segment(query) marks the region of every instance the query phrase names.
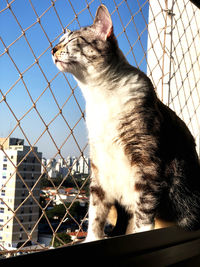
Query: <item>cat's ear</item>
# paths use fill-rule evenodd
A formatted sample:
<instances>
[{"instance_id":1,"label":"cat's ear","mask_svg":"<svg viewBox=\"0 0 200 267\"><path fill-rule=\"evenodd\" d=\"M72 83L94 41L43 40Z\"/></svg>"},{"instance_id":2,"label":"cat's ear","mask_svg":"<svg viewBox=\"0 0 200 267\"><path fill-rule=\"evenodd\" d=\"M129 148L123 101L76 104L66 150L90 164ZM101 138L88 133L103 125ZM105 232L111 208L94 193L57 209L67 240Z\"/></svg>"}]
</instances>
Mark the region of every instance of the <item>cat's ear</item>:
<instances>
[{"instance_id":1,"label":"cat's ear","mask_svg":"<svg viewBox=\"0 0 200 267\"><path fill-rule=\"evenodd\" d=\"M105 5L100 5L98 8L93 25L93 26L95 29L95 31L102 40L106 41L109 37L113 36L113 26L112 22L111 17L108 10Z\"/></svg>"}]
</instances>

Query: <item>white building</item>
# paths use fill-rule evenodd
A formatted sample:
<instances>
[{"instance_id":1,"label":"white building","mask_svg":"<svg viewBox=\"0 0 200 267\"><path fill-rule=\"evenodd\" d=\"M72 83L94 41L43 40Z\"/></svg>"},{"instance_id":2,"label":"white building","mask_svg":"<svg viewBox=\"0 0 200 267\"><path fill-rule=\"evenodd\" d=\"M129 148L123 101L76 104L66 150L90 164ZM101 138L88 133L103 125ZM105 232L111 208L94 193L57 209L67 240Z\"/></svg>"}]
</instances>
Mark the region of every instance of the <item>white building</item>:
<instances>
[{"instance_id":1,"label":"white building","mask_svg":"<svg viewBox=\"0 0 200 267\"><path fill-rule=\"evenodd\" d=\"M90 166L90 159L85 157L83 158L82 156L79 160L79 173L84 174L89 174Z\"/></svg>"},{"instance_id":2,"label":"white building","mask_svg":"<svg viewBox=\"0 0 200 267\"><path fill-rule=\"evenodd\" d=\"M46 162L46 170L48 174L49 177L52 178L56 178L58 173L57 168L58 170L58 166L56 169L56 163L57 165L56 159L47 159Z\"/></svg>"},{"instance_id":3,"label":"white building","mask_svg":"<svg viewBox=\"0 0 200 267\"><path fill-rule=\"evenodd\" d=\"M74 156L72 157L68 156L66 159L66 160L60 158L57 162L56 159L43 159L43 164L46 168L47 173L50 178L55 178L59 175L64 178L70 171L73 174L89 174L90 168L90 159L86 157L81 157L80 159ZM43 171L45 174L45 169L43 166Z\"/></svg>"},{"instance_id":4,"label":"white building","mask_svg":"<svg viewBox=\"0 0 200 267\"><path fill-rule=\"evenodd\" d=\"M0 151L0 229L0 244L7 249L13 249L21 245L30 238L32 246L34 242L37 242L38 236L38 232L36 224L39 216L39 208L35 200L36 199L39 203L40 187L39 183L36 183L41 174L41 165L42 153L38 152L36 147L32 148L24 145L24 140L15 138L0 138L0 144L2 149ZM32 194L29 194L30 190Z\"/></svg>"}]
</instances>

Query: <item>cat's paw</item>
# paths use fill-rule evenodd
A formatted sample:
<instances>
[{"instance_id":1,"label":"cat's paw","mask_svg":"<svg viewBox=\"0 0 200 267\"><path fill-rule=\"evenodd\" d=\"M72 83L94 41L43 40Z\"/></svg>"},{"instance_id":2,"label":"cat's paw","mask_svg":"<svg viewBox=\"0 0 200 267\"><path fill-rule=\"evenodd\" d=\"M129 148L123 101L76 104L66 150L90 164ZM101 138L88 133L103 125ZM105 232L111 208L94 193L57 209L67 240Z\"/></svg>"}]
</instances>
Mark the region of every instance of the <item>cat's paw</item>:
<instances>
[{"instance_id":1,"label":"cat's paw","mask_svg":"<svg viewBox=\"0 0 200 267\"><path fill-rule=\"evenodd\" d=\"M92 236L87 236L84 241L80 242L82 243L86 243L100 240L104 239L106 237L99 238Z\"/></svg>"}]
</instances>

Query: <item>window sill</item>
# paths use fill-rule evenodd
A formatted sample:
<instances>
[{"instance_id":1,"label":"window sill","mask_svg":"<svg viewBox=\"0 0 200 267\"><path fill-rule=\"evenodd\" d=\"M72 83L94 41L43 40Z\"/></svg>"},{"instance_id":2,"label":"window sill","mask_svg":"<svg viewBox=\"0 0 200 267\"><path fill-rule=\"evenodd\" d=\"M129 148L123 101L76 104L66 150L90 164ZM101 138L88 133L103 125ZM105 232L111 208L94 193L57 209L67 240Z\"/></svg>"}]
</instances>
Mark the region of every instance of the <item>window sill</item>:
<instances>
[{"instance_id":1,"label":"window sill","mask_svg":"<svg viewBox=\"0 0 200 267\"><path fill-rule=\"evenodd\" d=\"M88 243L74 245L25 255L0 260L2 266L14 264L29 264L32 262L43 262L45 258L48 262L57 261L62 264L64 263L67 265L71 263L75 266L82 265L90 266L91 265L96 266L102 263L106 266L111 263L114 266L169 266L175 264L175 266L200 266L200 231L194 232L186 232L174 227L173 227L135 234L115 237Z\"/></svg>"}]
</instances>

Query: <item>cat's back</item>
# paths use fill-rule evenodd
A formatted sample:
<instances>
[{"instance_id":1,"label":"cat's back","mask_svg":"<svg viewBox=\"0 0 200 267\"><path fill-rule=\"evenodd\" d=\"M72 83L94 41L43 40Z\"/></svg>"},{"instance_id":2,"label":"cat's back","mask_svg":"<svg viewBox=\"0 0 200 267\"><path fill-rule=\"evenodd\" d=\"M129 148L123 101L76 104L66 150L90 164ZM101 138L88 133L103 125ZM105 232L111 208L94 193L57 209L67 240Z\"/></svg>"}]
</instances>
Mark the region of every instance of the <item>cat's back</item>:
<instances>
[{"instance_id":1,"label":"cat's back","mask_svg":"<svg viewBox=\"0 0 200 267\"><path fill-rule=\"evenodd\" d=\"M177 197L179 191L183 191L183 188L187 188L188 192L192 191L196 189L200 198L200 163L196 148L195 140L186 124L176 114L176 113L159 101L158 106L160 112L162 116L161 128L160 135L160 144L159 148L163 171L163 176L167 182L170 190L170 192L175 192Z\"/></svg>"},{"instance_id":2,"label":"cat's back","mask_svg":"<svg viewBox=\"0 0 200 267\"><path fill-rule=\"evenodd\" d=\"M196 150L196 146L194 138L189 129L185 123L181 118L177 116L175 112L171 110L168 106L164 105L159 99L158 102L157 106L161 115L161 132L160 139L161 137L161 142L166 144L167 148L168 146L170 150L176 150L177 152L185 154L185 153L189 152L197 156Z\"/></svg>"}]
</instances>

